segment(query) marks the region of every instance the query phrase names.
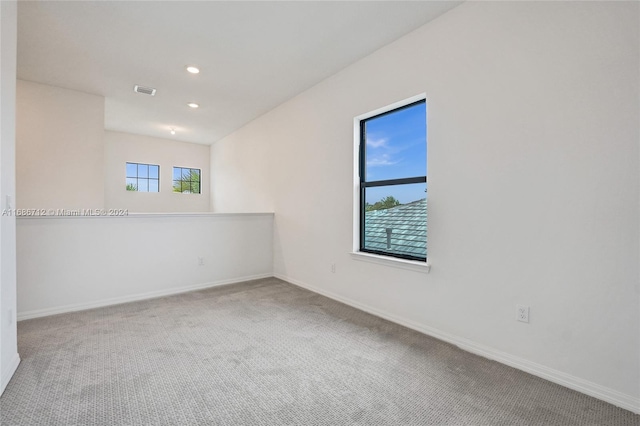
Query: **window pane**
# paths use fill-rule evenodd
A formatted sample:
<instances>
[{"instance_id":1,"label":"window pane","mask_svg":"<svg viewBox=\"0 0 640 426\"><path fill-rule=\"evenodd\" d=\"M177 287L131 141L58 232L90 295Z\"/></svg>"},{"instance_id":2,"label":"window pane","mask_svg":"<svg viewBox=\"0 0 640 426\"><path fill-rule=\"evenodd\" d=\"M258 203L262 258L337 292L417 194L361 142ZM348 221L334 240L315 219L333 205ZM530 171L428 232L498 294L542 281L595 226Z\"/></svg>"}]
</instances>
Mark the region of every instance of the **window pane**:
<instances>
[{"instance_id":1,"label":"window pane","mask_svg":"<svg viewBox=\"0 0 640 426\"><path fill-rule=\"evenodd\" d=\"M147 191L159 192L159 165L154 165L126 162L126 182L127 184L126 189L130 191L149 192ZM150 184L149 179L149 175L154 176L154 181Z\"/></svg>"},{"instance_id":2,"label":"window pane","mask_svg":"<svg viewBox=\"0 0 640 426\"><path fill-rule=\"evenodd\" d=\"M196 193L200 193L200 170L198 169L183 168L179 167L173 167L173 192Z\"/></svg>"},{"instance_id":3,"label":"window pane","mask_svg":"<svg viewBox=\"0 0 640 426\"><path fill-rule=\"evenodd\" d=\"M392 254L426 258L427 224L427 215L426 182L425 183L411 184L365 188L365 205L364 236L363 249L377 251Z\"/></svg>"},{"instance_id":4,"label":"window pane","mask_svg":"<svg viewBox=\"0 0 640 426\"><path fill-rule=\"evenodd\" d=\"M176 181L181 179L182 173L182 169L178 167L174 167L173 170L173 180Z\"/></svg>"},{"instance_id":5,"label":"window pane","mask_svg":"<svg viewBox=\"0 0 640 426\"><path fill-rule=\"evenodd\" d=\"M126 163L126 177L137 177L137 164L135 163Z\"/></svg>"},{"instance_id":6,"label":"window pane","mask_svg":"<svg viewBox=\"0 0 640 426\"><path fill-rule=\"evenodd\" d=\"M421 176L427 176L426 159L426 103L419 104L380 116L365 120L364 124L365 128L366 156L365 181L374 181Z\"/></svg>"},{"instance_id":7,"label":"window pane","mask_svg":"<svg viewBox=\"0 0 640 426\"><path fill-rule=\"evenodd\" d=\"M137 191L137 179L135 178L126 178L126 189L129 191Z\"/></svg>"},{"instance_id":8,"label":"window pane","mask_svg":"<svg viewBox=\"0 0 640 426\"><path fill-rule=\"evenodd\" d=\"M146 179L138 179L138 191L143 192L148 192L148 180Z\"/></svg>"},{"instance_id":9,"label":"window pane","mask_svg":"<svg viewBox=\"0 0 640 426\"><path fill-rule=\"evenodd\" d=\"M147 178L148 176L148 172L149 166L145 164L138 164L138 177Z\"/></svg>"},{"instance_id":10,"label":"window pane","mask_svg":"<svg viewBox=\"0 0 640 426\"><path fill-rule=\"evenodd\" d=\"M149 185L149 192L159 192L159 181L155 179L151 179L148 181Z\"/></svg>"}]
</instances>

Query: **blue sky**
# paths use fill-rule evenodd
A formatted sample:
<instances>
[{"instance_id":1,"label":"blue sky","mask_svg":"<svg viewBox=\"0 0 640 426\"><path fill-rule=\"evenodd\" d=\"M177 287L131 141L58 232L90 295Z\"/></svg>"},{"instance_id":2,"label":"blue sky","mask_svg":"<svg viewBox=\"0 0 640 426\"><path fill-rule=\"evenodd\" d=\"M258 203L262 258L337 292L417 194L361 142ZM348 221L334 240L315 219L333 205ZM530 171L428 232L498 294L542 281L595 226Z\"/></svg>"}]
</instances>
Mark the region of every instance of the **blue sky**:
<instances>
[{"instance_id":1,"label":"blue sky","mask_svg":"<svg viewBox=\"0 0 640 426\"><path fill-rule=\"evenodd\" d=\"M367 120L365 124L366 146L366 181L372 181L410 177L427 175L426 156L426 104L423 103L375 118ZM388 187L368 188L367 193L367 202L373 203L391 194L402 203L405 203L425 198L425 184L413 184Z\"/></svg>"}]
</instances>

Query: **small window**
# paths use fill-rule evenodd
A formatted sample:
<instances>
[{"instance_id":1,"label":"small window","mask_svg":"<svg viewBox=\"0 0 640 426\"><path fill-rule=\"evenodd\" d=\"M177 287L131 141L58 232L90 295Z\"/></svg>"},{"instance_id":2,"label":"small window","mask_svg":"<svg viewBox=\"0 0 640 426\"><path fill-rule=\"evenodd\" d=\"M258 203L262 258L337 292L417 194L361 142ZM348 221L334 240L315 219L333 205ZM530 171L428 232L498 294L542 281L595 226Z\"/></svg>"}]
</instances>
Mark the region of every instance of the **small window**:
<instances>
[{"instance_id":1,"label":"small window","mask_svg":"<svg viewBox=\"0 0 640 426\"><path fill-rule=\"evenodd\" d=\"M426 100L422 100L380 111L356 119L356 124L359 128L359 162L358 166L359 194L359 251L369 253L413 260L426 261L427 253L427 153L426 124Z\"/></svg>"},{"instance_id":2,"label":"small window","mask_svg":"<svg viewBox=\"0 0 640 426\"><path fill-rule=\"evenodd\" d=\"M155 165L138 163L132 163L126 162L126 191L151 192L159 192L159 165Z\"/></svg>"},{"instance_id":3,"label":"small window","mask_svg":"<svg viewBox=\"0 0 640 426\"><path fill-rule=\"evenodd\" d=\"M177 167L173 167L173 191L180 193L187 193L200 194L201 190L201 170L199 169Z\"/></svg>"}]
</instances>

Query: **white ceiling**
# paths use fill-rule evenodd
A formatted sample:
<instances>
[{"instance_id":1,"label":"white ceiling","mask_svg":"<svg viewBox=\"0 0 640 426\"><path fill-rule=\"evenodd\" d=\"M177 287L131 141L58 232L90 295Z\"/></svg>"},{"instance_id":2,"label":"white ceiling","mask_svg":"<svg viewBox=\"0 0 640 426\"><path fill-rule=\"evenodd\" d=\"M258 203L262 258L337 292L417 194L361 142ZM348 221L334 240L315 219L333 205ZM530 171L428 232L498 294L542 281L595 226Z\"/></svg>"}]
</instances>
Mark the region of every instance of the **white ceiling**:
<instances>
[{"instance_id":1,"label":"white ceiling","mask_svg":"<svg viewBox=\"0 0 640 426\"><path fill-rule=\"evenodd\" d=\"M20 1L18 7L18 78L105 96L105 129L206 144L213 143L250 121L350 64L440 15L462 2L373 1L369 2L218 2L162 1L86 2ZM158 88L155 97L133 93L134 84ZM193 76L184 70L187 64L199 65L201 73ZM202 106L195 110L186 106L187 102L197 102ZM177 130L176 136L169 135L170 126Z\"/></svg>"}]
</instances>

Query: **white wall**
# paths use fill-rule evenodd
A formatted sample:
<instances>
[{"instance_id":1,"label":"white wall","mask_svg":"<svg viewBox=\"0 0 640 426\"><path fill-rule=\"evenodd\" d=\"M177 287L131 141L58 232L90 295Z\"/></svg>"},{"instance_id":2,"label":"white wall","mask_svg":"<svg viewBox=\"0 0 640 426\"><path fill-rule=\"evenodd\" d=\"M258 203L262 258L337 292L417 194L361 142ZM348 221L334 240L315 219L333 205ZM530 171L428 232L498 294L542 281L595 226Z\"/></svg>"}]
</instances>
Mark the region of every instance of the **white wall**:
<instances>
[{"instance_id":1,"label":"white wall","mask_svg":"<svg viewBox=\"0 0 640 426\"><path fill-rule=\"evenodd\" d=\"M136 215L98 218L82 217L18 218L18 224L18 318L23 319L147 298L272 275L273 214L258 214L216 214ZM198 257L203 258L204 265L199 265Z\"/></svg>"},{"instance_id":2,"label":"white wall","mask_svg":"<svg viewBox=\"0 0 640 426\"><path fill-rule=\"evenodd\" d=\"M0 204L7 209L7 196L15 197L15 119L16 111L15 107L16 89L16 46L17 12L16 2L0 2ZM20 362L17 348L16 308L16 217L3 215L0 219L0 395L4 390Z\"/></svg>"},{"instance_id":3,"label":"white wall","mask_svg":"<svg viewBox=\"0 0 640 426\"><path fill-rule=\"evenodd\" d=\"M230 135L212 147L212 203L217 212L275 210L274 269L276 275L434 335L469 349L640 413L639 188L639 7L638 3L587 2L468 2L351 66ZM348 256L352 246L352 217L353 117L424 92L428 102L429 236L430 275L357 261ZM515 304L531 306L530 324L515 321ZM329 271L332 261L338 265L335 275Z\"/></svg>"},{"instance_id":4,"label":"white wall","mask_svg":"<svg viewBox=\"0 0 640 426\"><path fill-rule=\"evenodd\" d=\"M17 182L17 204L18 208L52 209L65 208L70 209L104 208L104 151L103 147L104 117L104 97L27 81L18 80L17 91L17 150L16 154Z\"/></svg>"},{"instance_id":5,"label":"white wall","mask_svg":"<svg viewBox=\"0 0 640 426\"><path fill-rule=\"evenodd\" d=\"M211 211L273 211L274 197L272 185L274 169L286 164L287 169L293 166L290 160L281 164L274 154L271 139L276 140L279 135L285 135L287 131L294 123L288 123L284 128L270 127L268 119L255 121L245 126L243 130L232 134L221 141L211 146ZM268 126L268 131L263 138L260 132L260 126ZM281 159L285 162L290 156Z\"/></svg>"},{"instance_id":6,"label":"white wall","mask_svg":"<svg viewBox=\"0 0 640 426\"><path fill-rule=\"evenodd\" d=\"M210 208L209 168L210 162L210 147L205 145L181 142L171 140L110 131L105 131L105 199L107 208L127 209L131 212L207 212ZM160 165L160 193L150 193L126 191L125 174L125 162L133 162ZM172 175L174 166L180 167L197 168L201 170L201 194L192 194L174 193L172 189Z\"/></svg>"},{"instance_id":7,"label":"white wall","mask_svg":"<svg viewBox=\"0 0 640 426\"><path fill-rule=\"evenodd\" d=\"M17 93L17 207L21 209L96 209L105 207L127 209L131 212L210 212L209 180L210 150L208 146L104 130L104 97L33 82L18 80ZM129 192L125 190L125 162L153 163L161 166L161 193ZM201 169L203 180L202 194L181 194L171 192L173 165Z\"/></svg>"}]
</instances>

